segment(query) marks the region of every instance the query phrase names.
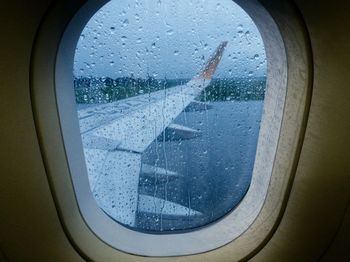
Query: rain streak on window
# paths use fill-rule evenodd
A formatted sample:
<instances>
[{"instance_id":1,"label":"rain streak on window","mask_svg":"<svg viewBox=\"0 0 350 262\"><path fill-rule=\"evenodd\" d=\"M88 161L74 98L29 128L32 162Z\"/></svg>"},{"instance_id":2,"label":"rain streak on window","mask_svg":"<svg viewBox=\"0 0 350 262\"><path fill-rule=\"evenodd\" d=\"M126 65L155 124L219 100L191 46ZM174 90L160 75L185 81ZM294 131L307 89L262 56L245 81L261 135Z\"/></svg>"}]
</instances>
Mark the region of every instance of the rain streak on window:
<instances>
[{"instance_id":1,"label":"rain streak on window","mask_svg":"<svg viewBox=\"0 0 350 262\"><path fill-rule=\"evenodd\" d=\"M89 21L82 32L76 49L74 65L74 89L83 147L90 188L99 207L114 220L132 229L144 232L175 232L204 226L219 219L236 207L245 195L250 185L256 150L264 98L266 78L266 59L263 41L252 19L237 5L230 0L211 1L207 0L147 0L141 1L113 0L101 8Z\"/></svg>"}]
</instances>

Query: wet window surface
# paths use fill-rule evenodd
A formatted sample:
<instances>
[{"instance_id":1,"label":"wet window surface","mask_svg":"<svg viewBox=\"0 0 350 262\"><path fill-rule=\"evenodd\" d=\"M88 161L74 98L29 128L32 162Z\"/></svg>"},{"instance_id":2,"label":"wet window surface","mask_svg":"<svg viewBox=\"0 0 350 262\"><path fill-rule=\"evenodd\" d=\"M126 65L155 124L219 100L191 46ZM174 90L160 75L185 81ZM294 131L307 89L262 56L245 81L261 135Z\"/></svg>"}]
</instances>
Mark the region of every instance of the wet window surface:
<instances>
[{"instance_id":1,"label":"wet window surface","mask_svg":"<svg viewBox=\"0 0 350 262\"><path fill-rule=\"evenodd\" d=\"M153 233L179 232L204 226L219 219L232 210L238 205L248 190L251 180L263 107L266 81L266 60L263 42L257 29L250 17L239 7L230 0L214 1L193 0L187 1L122 1L109 2L92 17L81 34L76 50L74 66L74 89L83 147L90 188L99 207L114 220L134 230Z\"/></svg>"}]
</instances>

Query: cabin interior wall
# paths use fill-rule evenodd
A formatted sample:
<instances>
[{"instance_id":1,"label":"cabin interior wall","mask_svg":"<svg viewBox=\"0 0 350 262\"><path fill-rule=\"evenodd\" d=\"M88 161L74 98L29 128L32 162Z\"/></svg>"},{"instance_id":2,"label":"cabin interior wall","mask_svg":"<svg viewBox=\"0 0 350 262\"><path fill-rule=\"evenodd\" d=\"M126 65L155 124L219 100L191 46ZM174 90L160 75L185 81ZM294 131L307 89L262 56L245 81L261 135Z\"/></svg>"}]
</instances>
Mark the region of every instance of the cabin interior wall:
<instances>
[{"instance_id":1,"label":"cabin interior wall","mask_svg":"<svg viewBox=\"0 0 350 262\"><path fill-rule=\"evenodd\" d=\"M1 34L0 49L0 71L1 75L0 80L0 172L1 176L0 191L0 244L4 257L10 261L80 261L81 259L77 252L72 248L63 231L57 214L48 183L38 142L31 105L30 92L30 60L34 39L40 23L51 1L47 0L25 1L2 1L0 11L0 30Z\"/></svg>"},{"instance_id":2,"label":"cabin interior wall","mask_svg":"<svg viewBox=\"0 0 350 262\"><path fill-rule=\"evenodd\" d=\"M305 1L297 0L297 5L305 21L310 37L314 63L314 75L312 99L305 138L293 186L284 216L272 239L252 261L315 261L323 258L328 261L349 261L350 217L349 208L345 216L350 197L350 163L349 158L350 138L349 134L350 124L350 105L349 100L350 96L349 81L350 55L349 51L350 41L348 30L350 23L348 16L350 12L350 4L345 1ZM328 247L332 247L328 254Z\"/></svg>"},{"instance_id":3,"label":"cabin interior wall","mask_svg":"<svg viewBox=\"0 0 350 262\"><path fill-rule=\"evenodd\" d=\"M314 61L314 79L312 99L305 139L294 183L285 213L280 225L269 243L254 257L252 261L312 261L322 258L326 261L348 261L350 256L350 211L347 207L350 199L349 153L350 143L350 97L349 80L350 56L349 21L350 6L347 1L340 0L335 2L311 0L307 1L297 0L296 2L305 20L310 36ZM41 20L52 0L24 1L18 0L2 2L0 10L1 29L0 54L1 59L0 70L0 139L1 143L0 158L1 181L0 186L0 245L4 257L11 261L83 261L79 255L70 244L62 229L50 190L35 129L30 97L30 59L34 39ZM217 261L231 261L223 254L216 257Z\"/></svg>"}]
</instances>

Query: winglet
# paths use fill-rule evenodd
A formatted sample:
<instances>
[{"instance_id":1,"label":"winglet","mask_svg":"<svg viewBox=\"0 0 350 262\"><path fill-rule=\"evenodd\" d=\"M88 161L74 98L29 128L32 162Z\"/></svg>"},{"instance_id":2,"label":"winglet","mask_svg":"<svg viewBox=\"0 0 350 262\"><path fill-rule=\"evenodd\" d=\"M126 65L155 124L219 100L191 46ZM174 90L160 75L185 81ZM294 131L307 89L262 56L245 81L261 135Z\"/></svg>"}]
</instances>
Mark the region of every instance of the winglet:
<instances>
[{"instance_id":1,"label":"winglet","mask_svg":"<svg viewBox=\"0 0 350 262\"><path fill-rule=\"evenodd\" d=\"M200 79L211 80L214 74L221 59L226 46L227 46L228 41L223 41L218 47L205 66L203 71L199 74L198 78Z\"/></svg>"}]
</instances>

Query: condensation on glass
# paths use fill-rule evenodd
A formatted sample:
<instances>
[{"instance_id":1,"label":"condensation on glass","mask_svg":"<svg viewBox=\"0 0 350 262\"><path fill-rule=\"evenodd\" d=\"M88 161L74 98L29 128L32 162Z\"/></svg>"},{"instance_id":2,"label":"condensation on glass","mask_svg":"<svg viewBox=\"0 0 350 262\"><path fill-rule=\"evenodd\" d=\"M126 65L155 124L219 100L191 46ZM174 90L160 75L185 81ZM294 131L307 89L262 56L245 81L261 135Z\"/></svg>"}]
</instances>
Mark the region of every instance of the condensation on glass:
<instances>
[{"instance_id":1,"label":"condensation on glass","mask_svg":"<svg viewBox=\"0 0 350 262\"><path fill-rule=\"evenodd\" d=\"M134 1L114 0L102 7L90 20L82 32L76 50L74 65L74 88L78 117L90 188L99 207L114 220L132 229L145 232L173 232L197 228L218 220L237 206L249 188L255 157L266 83L266 58L262 39L251 18L237 5L230 0L211 1L197 0L164 1L158 0Z\"/></svg>"}]
</instances>

